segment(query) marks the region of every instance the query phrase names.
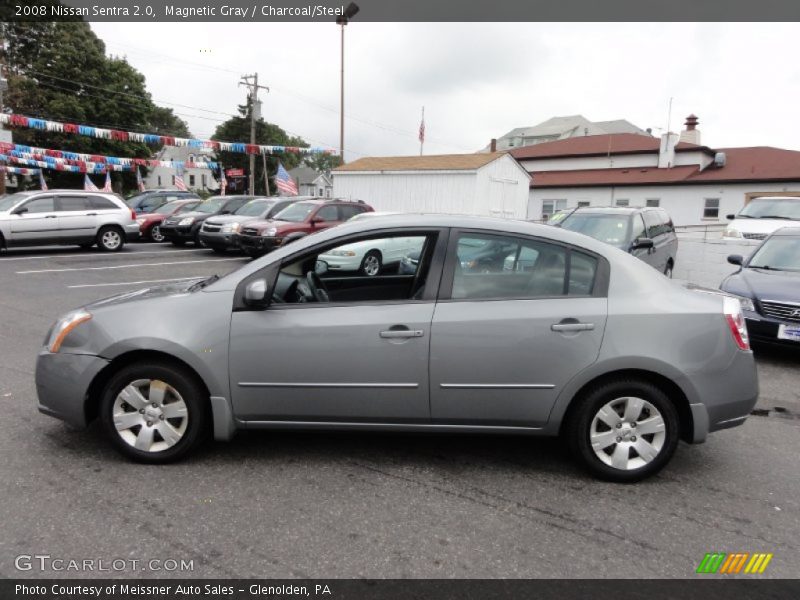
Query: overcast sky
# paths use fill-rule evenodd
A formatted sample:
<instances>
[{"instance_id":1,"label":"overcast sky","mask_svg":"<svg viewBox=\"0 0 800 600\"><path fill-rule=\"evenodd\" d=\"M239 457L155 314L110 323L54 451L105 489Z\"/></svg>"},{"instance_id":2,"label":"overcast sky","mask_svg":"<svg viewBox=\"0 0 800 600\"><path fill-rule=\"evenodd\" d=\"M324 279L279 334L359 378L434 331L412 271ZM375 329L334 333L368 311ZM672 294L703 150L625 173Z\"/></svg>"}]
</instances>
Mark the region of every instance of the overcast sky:
<instances>
[{"instance_id":1,"label":"overcast sky","mask_svg":"<svg viewBox=\"0 0 800 600\"><path fill-rule=\"evenodd\" d=\"M561 24L359 23L356 18L346 30L346 121L345 150L347 161L366 155L406 155L419 153L417 137L421 107L425 105L426 154L476 151L513 128L532 125L554 116L581 114L591 120L625 119L658 135L667 127L669 99L673 96L672 131L680 130L688 113L699 115L703 143L713 147L764 145L800 149L800 73L796 48L800 24ZM271 92L262 94L264 118L313 143L339 148L339 29L335 24L201 23L92 23L93 28L112 54L123 55L146 76L153 99L183 116L195 137L210 138L216 125L245 100L245 90L237 85L241 74L256 72Z\"/></svg>"}]
</instances>

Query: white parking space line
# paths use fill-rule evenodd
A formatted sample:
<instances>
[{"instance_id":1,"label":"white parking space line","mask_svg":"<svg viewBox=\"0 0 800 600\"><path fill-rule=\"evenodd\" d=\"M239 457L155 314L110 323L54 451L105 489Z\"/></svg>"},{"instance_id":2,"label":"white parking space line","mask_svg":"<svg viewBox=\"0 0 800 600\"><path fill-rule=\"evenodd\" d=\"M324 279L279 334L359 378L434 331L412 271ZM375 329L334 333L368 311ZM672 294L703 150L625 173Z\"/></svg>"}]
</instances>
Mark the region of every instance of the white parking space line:
<instances>
[{"instance_id":1,"label":"white parking space line","mask_svg":"<svg viewBox=\"0 0 800 600\"><path fill-rule=\"evenodd\" d=\"M165 250L153 251L138 251L100 254L96 253L76 253L56 255L27 256L21 257L0 257L0 263L12 261L51 259L86 258L96 257L109 258L134 257L142 255L157 254L169 254L183 252L198 252L207 251L207 248L199 248L197 249Z\"/></svg>"},{"instance_id":2,"label":"white parking space line","mask_svg":"<svg viewBox=\"0 0 800 600\"><path fill-rule=\"evenodd\" d=\"M95 271L147 267L151 267L173 265L186 265L215 262L236 261L250 260L242 257L237 257L233 258L212 259L200 260L178 261L152 263L143 263L96 267L66 268L19 271L15 274L34 274L64 272Z\"/></svg>"},{"instance_id":3,"label":"white parking space line","mask_svg":"<svg viewBox=\"0 0 800 600\"><path fill-rule=\"evenodd\" d=\"M155 283L159 283L183 281L196 279L200 279L204 276L196 276L194 277L188 277L167 279L147 280L124 282L108 283L90 284L68 285L67 288L89 288L94 287L117 286L135 285Z\"/></svg>"}]
</instances>

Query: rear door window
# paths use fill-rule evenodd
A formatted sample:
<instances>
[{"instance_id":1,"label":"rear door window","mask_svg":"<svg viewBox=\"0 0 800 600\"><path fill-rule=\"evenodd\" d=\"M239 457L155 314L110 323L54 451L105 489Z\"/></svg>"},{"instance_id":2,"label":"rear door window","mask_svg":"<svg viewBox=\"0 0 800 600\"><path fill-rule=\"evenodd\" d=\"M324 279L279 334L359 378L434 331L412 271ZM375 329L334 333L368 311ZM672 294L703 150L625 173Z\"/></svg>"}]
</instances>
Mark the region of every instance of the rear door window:
<instances>
[{"instance_id":1,"label":"rear door window","mask_svg":"<svg viewBox=\"0 0 800 600\"><path fill-rule=\"evenodd\" d=\"M74 212L91 210L91 204L88 198L84 196L58 196L58 211L65 211Z\"/></svg>"},{"instance_id":2,"label":"rear door window","mask_svg":"<svg viewBox=\"0 0 800 600\"><path fill-rule=\"evenodd\" d=\"M339 220L337 209L336 205L327 205L320 208L317 212L314 218L322 221L329 222L334 222Z\"/></svg>"}]
</instances>

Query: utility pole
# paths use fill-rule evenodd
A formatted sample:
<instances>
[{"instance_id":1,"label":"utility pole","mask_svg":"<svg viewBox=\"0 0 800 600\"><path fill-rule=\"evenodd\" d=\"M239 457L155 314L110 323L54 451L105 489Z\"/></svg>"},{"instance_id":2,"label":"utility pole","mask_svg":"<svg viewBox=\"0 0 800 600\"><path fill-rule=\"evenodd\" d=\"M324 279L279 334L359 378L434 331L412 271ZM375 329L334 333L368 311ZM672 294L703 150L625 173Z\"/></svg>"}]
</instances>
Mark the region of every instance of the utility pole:
<instances>
[{"instance_id":1,"label":"utility pole","mask_svg":"<svg viewBox=\"0 0 800 600\"><path fill-rule=\"evenodd\" d=\"M5 41L2 36L2 28L0 28L0 114L3 114L3 95L8 87L7 81L5 77ZM0 174L0 195L6 194L6 172L3 170ZM0 132L3 131L3 126L0 124ZM2 139L2 134L0 133L0 141L6 141Z\"/></svg>"},{"instance_id":2,"label":"utility pole","mask_svg":"<svg viewBox=\"0 0 800 600\"><path fill-rule=\"evenodd\" d=\"M256 144L256 125L257 119L262 115L257 114L258 100L258 90L263 89L269 93L269 88L265 86L258 86L258 72L251 75L243 75L239 84L249 88L251 126L250 131L250 145ZM255 195L255 154L249 154L249 184L248 191L250 195Z\"/></svg>"}]
</instances>

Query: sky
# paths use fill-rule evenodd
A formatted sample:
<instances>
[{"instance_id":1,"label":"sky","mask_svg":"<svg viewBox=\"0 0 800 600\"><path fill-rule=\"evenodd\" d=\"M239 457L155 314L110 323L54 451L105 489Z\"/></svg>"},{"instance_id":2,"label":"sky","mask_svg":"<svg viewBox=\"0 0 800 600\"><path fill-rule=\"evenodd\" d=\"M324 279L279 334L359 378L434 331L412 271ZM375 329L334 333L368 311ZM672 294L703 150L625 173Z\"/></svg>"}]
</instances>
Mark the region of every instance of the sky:
<instances>
[{"instance_id":1,"label":"sky","mask_svg":"<svg viewBox=\"0 0 800 600\"><path fill-rule=\"evenodd\" d=\"M345 157L348 162L362 156L418 155L418 130L424 105L426 131L425 154L475 152L513 128L534 125L554 116L580 114L594 121L626 119L643 129L652 128L655 135L682 129L686 115L697 114L703 143L712 147L774 146L800 150L800 121L797 108L800 95L800 65L795 56L800 24L654 23L358 23L357 18L345 28ZM194 137L205 139L245 101L245 89L238 85L241 75L259 72L259 83L271 89L260 93L263 117L312 144L339 149L340 33L335 23L160 23L156 24L92 23L93 30L106 43L108 54L123 56L144 75L155 102L169 107L186 120Z\"/></svg>"}]
</instances>

